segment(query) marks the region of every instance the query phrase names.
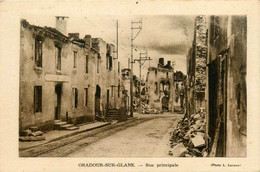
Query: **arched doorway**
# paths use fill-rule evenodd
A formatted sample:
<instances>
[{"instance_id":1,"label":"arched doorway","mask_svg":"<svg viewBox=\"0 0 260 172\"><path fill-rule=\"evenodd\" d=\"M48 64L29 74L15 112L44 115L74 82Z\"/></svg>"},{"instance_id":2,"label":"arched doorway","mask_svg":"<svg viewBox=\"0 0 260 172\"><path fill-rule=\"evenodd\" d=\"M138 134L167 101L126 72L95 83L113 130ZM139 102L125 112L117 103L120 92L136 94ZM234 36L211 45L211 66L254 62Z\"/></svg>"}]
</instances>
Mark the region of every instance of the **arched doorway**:
<instances>
[{"instance_id":1,"label":"arched doorway","mask_svg":"<svg viewBox=\"0 0 260 172\"><path fill-rule=\"evenodd\" d=\"M101 115L100 106L100 100L101 90L99 85L96 85L95 101L95 116L100 115Z\"/></svg>"}]
</instances>

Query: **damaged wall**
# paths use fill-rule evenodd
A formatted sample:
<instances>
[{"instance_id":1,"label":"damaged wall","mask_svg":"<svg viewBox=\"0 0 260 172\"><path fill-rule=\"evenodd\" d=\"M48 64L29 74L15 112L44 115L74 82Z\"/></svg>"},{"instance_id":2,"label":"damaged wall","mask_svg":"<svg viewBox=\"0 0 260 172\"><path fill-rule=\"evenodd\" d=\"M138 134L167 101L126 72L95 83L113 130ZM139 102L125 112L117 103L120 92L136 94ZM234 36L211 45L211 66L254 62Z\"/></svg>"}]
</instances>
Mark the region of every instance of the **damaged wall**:
<instances>
[{"instance_id":1,"label":"damaged wall","mask_svg":"<svg viewBox=\"0 0 260 172\"><path fill-rule=\"evenodd\" d=\"M43 130L52 128L55 118L55 105L57 100L57 96L55 92L55 86L61 85L61 99L59 119L64 120L68 119L70 121L74 123L80 123L88 120L90 121L94 119L93 107L94 101L93 97L94 93L93 86L89 83L92 83L94 74L92 73L95 60L97 53L86 49L84 50L78 46L68 41L66 37L64 36L55 37L50 31L45 28L41 28L30 25L24 20L21 23L21 33L20 82L20 125L22 129L27 128L30 126L37 125L44 127ZM42 111L37 113L34 112L34 86L42 86ZM40 37L42 40L42 67L35 66L35 38ZM55 58L55 46L59 46L61 49L61 70L56 70L57 62ZM73 108L73 95L72 88L77 88L79 93L83 95L78 97L78 104L77 108ZM88 106L84 106L84 88L89 88L89 98ZM77 68L73 68L73 51L77 51ZM89 73L86 75L85 68L86 54L89 56Z\"/></svg>"},{"instance_id":2,"label":"damaged wall","mask_svg":"<svg viewBox=\"0 0 260 172\"><path fill-rule=\"evenodd\" d=\"M210 47L209 52L209 70L212 73L216 73L217 78L214 82L211 77L208 81L216 86L215 92L209 88L209 95L215 97L216 103L209 101L209 126L215 126L214 130L215 132L212 139L212 141L218 134L219 138L210 144L216 143L216 146L212 148L216 156L239 157L246 157L246 143L247 127L246 123L247 119L246 90L246 49L247 45L246 40L247 38L246 25L247 27L246 16L210 16L209 37L209 43ZM218 123L220 123L220 129L217 130ZM214 111L211 111L213 106ZM208 131L211 132L212 128ZM209 97L210 100L213 97Z\"/></svg>"},{"instance_id":3,"label":"damaged wall","mask_svg":"<svg viewBox=\"0 0 260 172\"><path fill-rule=\"evenodd\" d=\"M229 36L230 56L228 64L229 65L228 86L227 123L227 149L226 156L241 156L245 157L247 154L247 99L246 80L246 76L247 40L247 23L246 16L233 16L228 20L231 20L231 35Z\"/></svg>"},{"instance_id":4,"label":"damaged wall","mask_svg":"<svg viewBox=\"0 0 260 172\"><path fill-rule=\"evenodd\" d=\"M187 101L186 105L187 111L187 115L189 116L194 113L198 112L201 108L205 109L205 97L206 79L206 75L207 53L207 35L206 20L206 16L197 16L195 19L195 24L194 35L193 44L192 46L189 50L187 57L187 68L188 66L187 75L188 75L187 80Z\"/></svg>"},{"instance_id":5,"label":"damaged wall","mask_svg":"<svg viewBox=\"0 0 260 172\"><path fill-rule=\"evenodd\" d=\"M152 109L153 108L159 110L157 111L162 111L163 109L163 102L165 95L166 97L168 96L167 106L169 111L173 112L174 110L174 101L175 95L173 81L173 73L174 73L173 69L161 68L150 67L148 70L147 77L146 86L150 87L149 88L149 92L150 98L149 103ZM165 94L166 92L167 96Z\"/></svg>"},{"instance_id":6,"label":"damaged wall","mask_svg":"<svg viewBox=\"0 0 260 172\"><path fill-rule=\"evenodd\" d=\"M113 68L106 70L106 49L107 43L103 42L98 47L94 42L92 47L91 35L87 35L87 39L80 39L77 33L72 34L68 37L64 35L54 28L46 27L42 27L31 25L25 20L21 20L20 37L20 110L19 122L20 130L37 125L43 130L53 129L54 121L57 119L71 123L81 123L95 120L95 97L97 85L101 88L100 103L100 110L104 111L107 100L107 88L110 92L110 96L111 104L117 107L120 105L117 87L113 88L114 94L111 94L112 90L112 85L117 86L120 84L120 70L118 73L118 67L117 60L113 61ZM40 97L41 107L39 112L35 112L35 85L41 88ZM111 59L115 58L114 46L110 45L112 48L111 55ZM39 39L42 48L36 51L36 43L39 44ZM36 60L36 52L42 54L40 58Z\"/></svg>"},{"instance_id":7,"label":"damaged wall","mask_svg":"<svg viewBox=\"0 0 260 172\"><path fill-rule=\"evenodd\" d=\"M195 29L196 27L195 34L195 39L196 37L195 44L195 55L196 53L195 62L195 91L198 92L205 91L206 83L206 69L207 49L207 44L206 17L204 16L197 16L195 20Z\"/></svg>"},{"instance_id":8,"label":"damaged wall","mask_svg":"<svg viewBox=\"0 0 260 172\"><path fill-rule=\"evenodd\" d=\"M174 110L175 112L179 112L183 113L185 111L186 107L185 108L186 100L186 90L185 86L186 82L185 80L186 76L180 71L176 71L174 74L174 87L175 92L174 105Z\"/></svg>"},{"instance_id":9,"label":"damaged wall","mask_svg":"<svg viewBox=\"0 0 260 172\"><path fill-rule=\"evenodd\" d=\"M121 104L120 103L120 93L118 97L118 90L121 80L121 73L118 69L118 61L115 57L115 49L114 45L106 43L103 39L99 38L93 38L92 41L93 47L99 51L100 58L99 63L99 72L96 73L95 82L101 89L101 95L100 106L101 114L105 115L106 114L106 110L108 107L113 108L120 108ZM112 60L112 64L110 69L109 66L110 61L108 60ZM107 97L107 93L109 90L109 98ZM106 105L108 101L109 105Z\"/></svg>"}]
</instances>

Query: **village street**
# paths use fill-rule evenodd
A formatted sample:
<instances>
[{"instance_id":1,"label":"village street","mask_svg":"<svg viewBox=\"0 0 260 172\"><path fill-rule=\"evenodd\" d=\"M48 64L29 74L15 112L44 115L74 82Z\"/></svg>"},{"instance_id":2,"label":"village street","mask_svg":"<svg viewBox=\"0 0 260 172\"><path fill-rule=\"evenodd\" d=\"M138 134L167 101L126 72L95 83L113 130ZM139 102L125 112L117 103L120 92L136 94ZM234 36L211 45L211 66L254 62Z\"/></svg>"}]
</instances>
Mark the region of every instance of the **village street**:
<instances>
[{"instance_id":1,"label":"village street","mask_svg":"<svg viewBox=\"0 0 260 172\"><path fill-rule=\"evenodd\" d=\"M177 124L177 120L183 117L184 115L167 113L161 114L149 114L143 115L135 113L133 118L126 121L113 124L89 131L78 134L48 143L24 150L19 151L21 156L56 157L132 157L163 157L168 156L169 148L170 148L169 143L170 131L171 133Z\"/></svg>"},{"instance_id":2,"label":"village street","mask_svg":"<svg viewBox=\"0 0 260 172\"><path fill-rule=\"evenodd\" d=\"M242 157L246 156L247 117L246 98L246 17L228 16L177 16L152 18L148 17L142 17L137 20L131 20L131 39L127 35L120 37L122 29L130 26L116 19L116 28L111 24L106 26L100 23L101 27L113 29L116 33L116 41L103 39L101 35L91 35L92 31L82 33L67 29L68 21L78 20L65 16L51 16L56 22L56 27L36 26L25 19L21 19L21 55L19 135L19 156L24 157L163 157L167 156L178 157L218 157L233 156ZM157 29L158 33L153 41L150 40L153 26L157 25L161 21L165 22ZM176 34L182 36L182 41L167 43L174 39ZM128 49L122 49L119 44L128 45ZM130 49L132 54L122 54ZM111 29L107 29L105 33L109 33ZM27 76L32 73L31 77Z\"/></svg>"},{"instance_id":3,"label":"village street","mask_svg":"<svg viewBox=\"0 0 260 172\"><path fill-rule=\"evenodd\" d=\"M150 120L137 125L133 126L100 140L73 153L67 156L74 157L163 157L168 156L169 148L169 138L170 134L177 123L177 119L181 118L183 115L167 114L160 114ZM140 118L150 118L149 115L140 115Z\"/></svg>"}]
</instances>

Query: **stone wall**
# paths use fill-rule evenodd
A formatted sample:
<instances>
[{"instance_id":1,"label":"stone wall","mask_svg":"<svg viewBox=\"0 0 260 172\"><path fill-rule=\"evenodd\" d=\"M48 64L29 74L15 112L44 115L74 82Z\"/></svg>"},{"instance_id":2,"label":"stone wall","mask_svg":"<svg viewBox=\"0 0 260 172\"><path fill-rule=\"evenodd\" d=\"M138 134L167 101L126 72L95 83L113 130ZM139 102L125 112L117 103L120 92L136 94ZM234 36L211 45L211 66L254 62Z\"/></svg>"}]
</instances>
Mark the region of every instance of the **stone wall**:
<instances>
[{"instance_id":1,"label":"stone wall","mask_svg":"<svg viewBox=\"0 0 260 172\"><path fill-rule=\"evenodd\" d=\"M164 96L163 88L163 84L161 83L166 83L167 81L170 85L169 94L169 111L174 111L174 104L175 94L175 90L173 82L173 69L158 68L150 67L148 70L146 85L147 86L149 87L149 97L150 95L149 103L151 107L160 111L162 110L162 99ZM167 74L168 72L168 76ZM156 85L157 83L157 87Z\"/></svg>"},{"instance_id":2,"label":"stone wall","mask_svg":"<svg viewBox=\"0 0 260 172\"><path fill-rule=\"evenodd\" d=\"M196 56L195 63L195 91L205 91L206 83L206 67L207 51L207 47L206 43L207 41L206 24L206 20L205 16L197 16L195 20L195 39L196 37L195 44L195 52Z\"/></svg>"},{"instance_id":3,"label":"stone wall","mask_svg":"<svg viewBox=\"0 0 260 172\"><path fill-rule=\"evenodd\" d=\"M212 112L208 114L210 118L215 118L217 123L222 119L224 121L223 129L220 128L220 132L215 134L215 135L219 134L219 137L225 138L225 140L219 141L213 141L218 143L215 151L220 153L219 156L236 157L245 157L247 153L247 127L246 120L247 122L246 85L246 65L247 31L246 16L213 16L209 19L211 24L209 30L210 30L209 51L209 64L213 63L213 61L217 60L215 71L219 77L213 84L217 86L217 91L211 94L215 94L216 100L217 100L214 105L210 104L209 106L216 106L216 112ZM213 125L211 122L207 125Z\"/></svg>"}]
</instances>

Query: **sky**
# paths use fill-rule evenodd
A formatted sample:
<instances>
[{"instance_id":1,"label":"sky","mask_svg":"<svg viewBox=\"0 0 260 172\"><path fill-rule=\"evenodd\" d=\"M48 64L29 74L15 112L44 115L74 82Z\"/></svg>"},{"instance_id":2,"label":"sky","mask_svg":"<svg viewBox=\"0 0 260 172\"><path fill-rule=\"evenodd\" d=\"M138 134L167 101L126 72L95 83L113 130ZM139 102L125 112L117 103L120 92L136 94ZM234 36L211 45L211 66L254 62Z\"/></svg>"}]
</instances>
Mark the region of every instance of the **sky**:
<instances>
[{"instance_id":1,"label":"sky","mask_svg":"<svg viewBox=\"0 0 260 172\"><path fill-rule=\"evenodd\" d=\"M67 33L80 33L80 37L82 38L89 33L92 37L101 38L107 42L116 45L116 23L118 20L118 39L119 47L118 51L120 64L121 64L123 69L128 67L128 58L130 58L131 48L131 21L137 21L142 20L142 29L134 41L134 59L138 59L140 54L147 51L149 57L153 60L145 62L142 68L142 77L145 79L148 67L157 67L158 61L159 58L163 57L166 64L169 59L174 65L174 70L181 71L186 74L186 56L193 37L194 27L194 16L176 15L138 15L133 16L127 15L116 16L110 15L90 15L84 16L74 15L76 16L70 15L67 24ZM55 27L55 15L38 14L40 15L25 15L21 17L25 19L30 23L34 25ZM139 76L139 62L134 62L134 74ZM137 34L137 30L134 30L133 34Z\"/></svg>"}]
</instances>

